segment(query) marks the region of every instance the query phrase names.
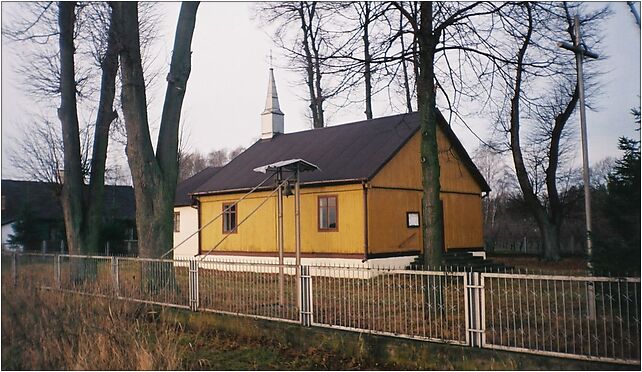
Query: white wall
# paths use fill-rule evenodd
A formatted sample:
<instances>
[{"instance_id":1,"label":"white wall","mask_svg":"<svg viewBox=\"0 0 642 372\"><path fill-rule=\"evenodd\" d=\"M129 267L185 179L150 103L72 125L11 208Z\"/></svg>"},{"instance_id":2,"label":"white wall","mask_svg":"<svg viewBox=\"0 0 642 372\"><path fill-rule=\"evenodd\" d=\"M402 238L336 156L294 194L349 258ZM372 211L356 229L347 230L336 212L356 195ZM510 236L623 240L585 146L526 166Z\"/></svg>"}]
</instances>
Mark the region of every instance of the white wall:
<instances>
[{"instance_id":1,"label":"white wall","mask_svg":"<svg viewBox=\"0 0 642 372\"><path fill-rule=\"evenodd\" d=\"M189 206L183 207L175 207L174 212L180 212L180 231L173 234L173 246L175 247L189 236L198 230L198 210ZM183 257L195 257L198 253L198 247L199 245L198 234L196 234L190 238L174 250L174 258Z\"/></svg>"},{"instance_id":2,"label":"white wall","mask_svg":"<svg viewBox=\"0 0 642 372\"><path fill-rule=\"evenodd\" d=\"M10 224L6 224L2 225L1 229L2 239L2 244L8 243L9 237L9 235L14 234L13 223L8 223Z\"/></svg>"}]
</instances>

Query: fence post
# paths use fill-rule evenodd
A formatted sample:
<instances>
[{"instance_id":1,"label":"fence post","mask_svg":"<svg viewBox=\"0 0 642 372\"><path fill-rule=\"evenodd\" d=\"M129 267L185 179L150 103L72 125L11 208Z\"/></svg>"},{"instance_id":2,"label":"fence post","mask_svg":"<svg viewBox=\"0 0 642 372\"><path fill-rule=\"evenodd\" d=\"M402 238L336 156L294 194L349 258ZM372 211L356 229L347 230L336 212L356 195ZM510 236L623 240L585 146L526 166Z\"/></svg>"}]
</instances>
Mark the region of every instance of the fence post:
<instances>
[{"instance_id":1,"label":"fence post","mask_svg":"<svg viewBox=\"0 0 642 372\"><path fill-rule=\"evenodd\" d=\"M119 266L118 257L111 257L111 269L113 284L115 296L118 297L120 296L119 289Z\"/></svg>"},{"instance_id":2,"label":"fence post","mask_svg":"<svg viewBox=\"0 0 642 372\"><path fill-rule=\"evenodd\" d=\"M12 255L12 263L11 270L13 285L14 287L17 286L17 254L14 252Z\"/></svg>"},{"instance_id":3,"label":"fence post","mask_svg":"<svg viewBox=\"0 0 642 372\"><path fill-rule=\"evenodd\" d=\"M301 274L300 278L301 282L299 287L300 291L299 296L301 305L300 312L300 321L303 326L311 326L313 319L312 294L312 278L310 274L310 266L301 266L300 269Z\"/></svg>"},{"instance_id":4,"label":"fence post","mask_svg":"<svg viewBox=\"0 0 642 372\"><path fill-rule=\"evenodd\" d=\"M54 265L55 281L55 285L57 289L61 289L61 259L59 255L56 255L55 258Z\"/></svg>"},{"instance_id":5,"label":"fence post","mask_svg":"<svg viewBox=\"0 0 642 372\"><path fill-rule=\"evenodd\" d=\"M483 293L483 287L480 280L480 274L477 272L468 272L467 274L468 278L466 291L468 292L468 321L469 326L467 330L468 334L469 334L470 346L475 347L482 347L483 341L484 325L482 321L483 317L483 308L484 304Z\"/></svg>"},{"instance_id":6,"label":"fence post","mask_svg":"<svg viewBox=\"0 0 642 372\"><path fill-rule=\"evenodd\" d=\"M190 310L194 311L198 311L199 305L199 293L198 270L198 261L190 258L189 263L189 277L188 281L189 285L189 302Z\"/></svg>"}]
</instances>

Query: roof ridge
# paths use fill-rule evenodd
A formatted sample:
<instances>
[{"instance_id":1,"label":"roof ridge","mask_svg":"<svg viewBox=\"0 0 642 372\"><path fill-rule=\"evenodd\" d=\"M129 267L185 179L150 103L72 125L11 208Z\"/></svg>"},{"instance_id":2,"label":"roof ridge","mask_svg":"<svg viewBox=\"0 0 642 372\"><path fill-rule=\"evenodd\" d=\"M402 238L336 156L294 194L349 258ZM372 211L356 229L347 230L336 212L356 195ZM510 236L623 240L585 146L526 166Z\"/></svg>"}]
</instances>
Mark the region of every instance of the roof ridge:
<instances>
[{"instance_id":1,"label":"roof ridge","mask_svg":"<svg viewBox=\"0 0 642 372\"><path fill-rule=\"evenodd\" d=\"M333 126L278 135L270 139L260 139L193 190L191 194L221 193L252 188L263 179L252 170L266 164L293 158L304 159L317 165L322 171L306 173L301 178L302 185L345 180L371 180L408 142L421 129L421 122L418 111L341 124ZM438 112L438 125L449 140L463 162L483 189L488 189L485 180L448 124L442 113Z\"/></svg>"},{"instance_id":2,"label":"roof ridge","mask_svg":"<svg viewBox=\"0 0 642 372\"><path fill-rule=\"evenodd\" d=\"M275 136L273 138L283 137L289 135L301 134L315 131L316 132L348 126L360 124L365 124L372 125L374 121L385 120L383 119L389 120L396 117L405 116L409 116L418 114L418 112L414 111L413 112L397 114L392 115L388 116L382 116L371 119L367 119L356 121L337 124L323 127L319 128L315 128L307 129L299 131L286 133L282 133ZM268 139L260 139L255 142L268 141L272 139L272 138Z\"/></svg>"}]
</instances>

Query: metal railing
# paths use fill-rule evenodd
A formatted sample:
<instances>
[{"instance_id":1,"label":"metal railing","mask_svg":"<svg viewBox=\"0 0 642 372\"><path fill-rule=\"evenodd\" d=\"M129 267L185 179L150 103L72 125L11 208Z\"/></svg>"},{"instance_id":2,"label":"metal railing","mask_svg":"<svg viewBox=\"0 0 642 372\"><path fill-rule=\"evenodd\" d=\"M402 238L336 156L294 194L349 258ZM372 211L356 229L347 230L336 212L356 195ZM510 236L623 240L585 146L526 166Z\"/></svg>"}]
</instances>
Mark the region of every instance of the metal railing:
<instances>
[{"instance_id":1,"label":"metal railing","mask_svg":"<svg viewBox=\"0 0 642 372\"><path fill-rule=\"evenodd\" d=\"M283 265L283 297L280 293L279 280L279 264L222 262L210 261L198 261L196 263L199 291L199 310L287 321L299 321L299 312L297 308L297 303L295 265Z\"/></svg>"},{"instance_id":2,"label":"metal railing","mask_svg":"<svg viewBox=\"0 0 642 372\"><path fill-rule=\"evenodd\" d=\"M119 257L2 253L2 281L17 286L26 285L129 300L188 309L299 323L306 326L326 327L398 337L579 359L640 365L640 278L591 277L502 273L453 272L437 270L403 270L376 268L325 266L301 266L298 284L295 265L207 260L172 260Z\"/></svg>"},{"instance_id":3,"label":"metal railing","mask_svg":"<svg viewBox=\"0 0 642 372\"><path fill-rule=\"evenodd\" d=\"M484 313L485 319L484 347L507 350L524 351L555 356L570 356L583 359L640 363L640 278L585 277L568 276L484 273L482 277L485 301Z\"/></svg>"},{"instance_id":4,"label":"metal railing","mask_svg":"<svg viewBox=\"0 0 642 372\"><path fill-rule=\"evenodd\" d=\"M467 312L464 295L466 282L466 273L427 271L325 267L317 267L312 281L313 315L313 325L322 326L380 334L459 344L467 344Z\"/></svg>"}]
</instances>

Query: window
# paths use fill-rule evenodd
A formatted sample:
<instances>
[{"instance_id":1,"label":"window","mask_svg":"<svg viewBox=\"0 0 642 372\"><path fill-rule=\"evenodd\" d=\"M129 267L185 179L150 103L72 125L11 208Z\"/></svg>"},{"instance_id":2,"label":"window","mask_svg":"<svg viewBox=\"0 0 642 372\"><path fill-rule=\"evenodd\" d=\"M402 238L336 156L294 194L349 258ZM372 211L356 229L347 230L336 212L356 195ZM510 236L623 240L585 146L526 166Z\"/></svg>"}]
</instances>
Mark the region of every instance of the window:
<instances>
[{"instance_id":1,"label":"window","mask_svg":"<svg viewBox=\"0 0 642 372\"><path fill-rule=\"evenodd\" d=\"M237 206L231 203L223 204L223 233L236 233L237 223Z\"/></svg>"},{"instance_id":2,"label":"window","mask_svg":"<svg viewBox=\"0 0 642 372\"><path fill-rule=\"evenodd\" d=\"M318 196L318 208L319 206L318 219L319 222L318 227L319 231L338 231L338 211L337 204L338 206L338 201L336 196Z\"/></svg>"},{"instance_id":3,"label":"window","mask_svg":"<svg viewBox=\"0 0 642 372\"><path fill-rule=\"evenodd\" d=\"M420 225L420 216L419 212L408 212L406 213L407 217L407 227L410 228L418 228Z\"/></svg>"},{"instance_id":4,"label":"window","mask_svg":"<svg viewBox=\"0 0 642 372\"><path fill-rule=\"evenodd\" d=\"M180 232L180 212L174 212L173 217L173 224L174 232Z\"/></svg>"}]
</instances>

